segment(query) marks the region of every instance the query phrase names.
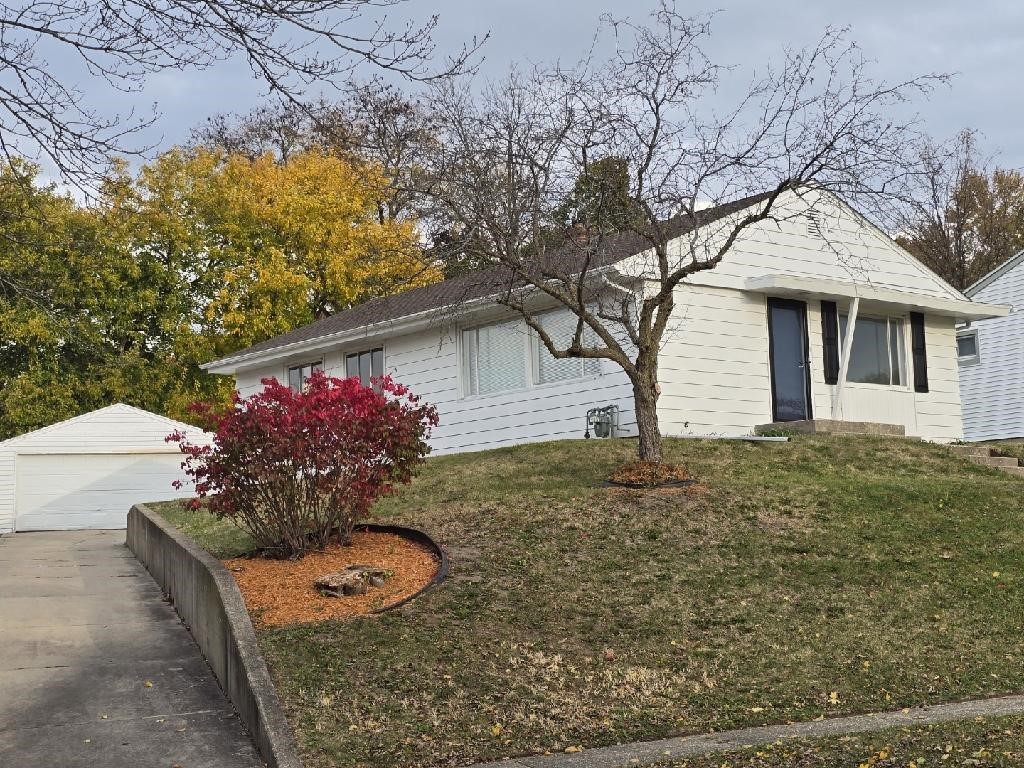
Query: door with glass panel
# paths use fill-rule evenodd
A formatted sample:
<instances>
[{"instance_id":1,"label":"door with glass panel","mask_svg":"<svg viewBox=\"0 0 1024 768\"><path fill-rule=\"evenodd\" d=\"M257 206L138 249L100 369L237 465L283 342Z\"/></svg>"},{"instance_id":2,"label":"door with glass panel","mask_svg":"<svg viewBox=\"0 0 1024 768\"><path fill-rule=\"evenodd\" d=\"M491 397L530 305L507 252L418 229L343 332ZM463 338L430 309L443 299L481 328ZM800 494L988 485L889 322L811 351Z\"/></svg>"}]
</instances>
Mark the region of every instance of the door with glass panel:
<instances>
[{"instance_id":1,"label":"door with glass panel","mask_svg":"<svg viewBox=\"0 0 1024 768\"><path fill-rule=\"evenodd\" d=\"M769 357L770 363L773 421L798 421L812 418L810 391L809 364L806 307L804 302L786 299L768 298Z\"/></svg>"}]
</instances>

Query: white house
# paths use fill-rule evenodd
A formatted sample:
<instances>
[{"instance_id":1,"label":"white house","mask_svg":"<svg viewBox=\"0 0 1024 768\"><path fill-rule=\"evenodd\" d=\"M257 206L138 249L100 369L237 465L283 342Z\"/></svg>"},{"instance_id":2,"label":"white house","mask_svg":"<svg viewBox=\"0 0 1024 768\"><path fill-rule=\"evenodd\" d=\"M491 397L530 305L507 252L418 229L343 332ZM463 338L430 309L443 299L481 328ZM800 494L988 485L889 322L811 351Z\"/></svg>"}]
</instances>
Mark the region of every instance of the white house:
<instances>
[{"instance_id":1,"label":"white house","mask_svg":"<svg viewBox=\"0 0 1024 768\"><path fill-rule=\"evenodd\" d=\"M1024 312L1024 250L991 272L964 292L975 301L1013 305L1010 315L971 322L960 327L957 337L961 395L963 406L964 438L971 441L1017 438L1024 437Z\"/></svg>"},{"instance_id":2,"label":"white house","mask_svg":"<svg viewBox=\"0 0 1024 768\"><path fill-rule=\"evenodd\" d=\"M1005 314L1009 308L975 303L939 278L845 204L823 192L807 191L778 200L777 216L747 229L716 269L698 273L677 289L675 319L666 337L659 363L659 421L665 435L749 435L759 425L781 421L839 420L899 425L909 434L946 442L963 436L955 338L957 324ZM241 394L252 394L267 376L297 386L317 367L337 376L356 375L365 379L386 371L437 406L441 418L431 442L437 453L475 450L532 441L583 436L587 409L614 404L620 409L618 435L635 435L631 386L623 371L609 361L554 360L518 318L494 304L497 287L482 271L357 306L205 365L210 372L234 376ZM621 283L630 281L638 293L644 289L647 252L637 238L625 235L610 239L596 260ZM703 212L699 232L710 249L730 225L765 197L756 196ZM564 310L554 310L542 319L554 333L567 333L573 321ZM682 225L677 242L685 254L696 233Z\"/></svg>"},{"instance_id":3,"label":"white house","mask_svg":"<svg viewBox=\"0 0 1024 768\"><path fill-rule=\"evenodd\" d=\"M176 444L167 444L163 438L175 430L185 431L193 443L208 441L211 436L195 427L123 404L116 404L0 442L0 534L15 531L125 528L128 510L134 503L179 498L190 494L187 478L181 469L182 456ZM181 491L171 486L175 479L187 483Z\"/></svg>"}]
</instances>

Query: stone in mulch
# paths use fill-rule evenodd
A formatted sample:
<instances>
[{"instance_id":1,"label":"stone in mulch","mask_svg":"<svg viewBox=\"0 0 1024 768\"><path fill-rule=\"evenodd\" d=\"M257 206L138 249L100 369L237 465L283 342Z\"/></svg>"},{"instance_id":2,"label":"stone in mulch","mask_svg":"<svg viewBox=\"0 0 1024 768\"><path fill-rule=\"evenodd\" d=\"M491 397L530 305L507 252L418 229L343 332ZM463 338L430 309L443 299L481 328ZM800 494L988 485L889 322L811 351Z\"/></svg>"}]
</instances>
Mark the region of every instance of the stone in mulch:
<instances>
[{"instance_id":1,"label":"stone in mulch","mask_svg":"<svg viewBox=\"0 0 1024 768\"><path fill-rule=\"evenodd\" d=\"M392 573L383 568L363 565L349 565L345 570L336 573L326 574L315 579L314 586L322 594L328 597L341 597L365 594L370 587L377 588L383 587L386 580Z\"/></svg>"}]
</instances>

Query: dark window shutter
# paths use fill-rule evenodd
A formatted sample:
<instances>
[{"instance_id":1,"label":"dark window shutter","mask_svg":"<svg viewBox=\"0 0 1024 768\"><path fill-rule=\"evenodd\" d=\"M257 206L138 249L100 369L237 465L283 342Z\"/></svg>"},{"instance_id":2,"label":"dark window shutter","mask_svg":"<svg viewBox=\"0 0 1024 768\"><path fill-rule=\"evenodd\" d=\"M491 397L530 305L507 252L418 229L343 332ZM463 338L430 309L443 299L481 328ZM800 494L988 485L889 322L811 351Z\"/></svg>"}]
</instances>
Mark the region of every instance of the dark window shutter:
<instances>
[{"instance_id":1,"label":"dark window shutter","mask_svg":"<svg viewBox=\"0 0 1024 768\"><path fill-rule=\"evenodd\" d=\"M915 392L927 393L929 389L928 382L924 314L911 311L910 316L913 366L914 370L914 388Z\"/></svg>"},{"instance_id":2,"label":"dark window shutter","mask_svg":"<svg viewBox=\"0 0 1024 768\"><path fill-rule=\"evenodd\" d=\"M823 367L825 383L832 385L837 384L840 370L839 351L838 316L836 303L831 301L820 301L823 348Z\"/></svg>"}]
</instances>

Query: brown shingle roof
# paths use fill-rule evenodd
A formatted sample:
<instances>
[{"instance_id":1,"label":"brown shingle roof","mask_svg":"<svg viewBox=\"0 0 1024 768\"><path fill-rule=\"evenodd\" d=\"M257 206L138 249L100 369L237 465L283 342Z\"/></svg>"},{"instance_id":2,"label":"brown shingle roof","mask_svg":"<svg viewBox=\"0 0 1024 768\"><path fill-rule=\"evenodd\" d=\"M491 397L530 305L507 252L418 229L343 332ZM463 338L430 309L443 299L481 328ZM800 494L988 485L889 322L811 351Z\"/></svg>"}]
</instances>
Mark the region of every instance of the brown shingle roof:
<instances>
[{"instance_id":1,"label":"brown shingle roof","mask_svg":"<svg viewBox=\"0 0 1024 768\"><path fill-rule=\"evenodd\" d=\"M258 343L213 362L210 366L287 346L354 330L362 327L395 320L489 296L494 296L507 289L512 281L508 269L499 266L471 272L436 283L389 296L375 299ZM699 211L694 218L678 217L669 221L671 237L676 237L762 201L772 194L765 192ZM620 233L606 237L597 254L591 257L590 269L596 269L609 266L648 249L651 245L637 233ZM581 257L578 247L566 247L551 254L550 258L554 263L571 264Z\"/></svg>"}]
</instances>

